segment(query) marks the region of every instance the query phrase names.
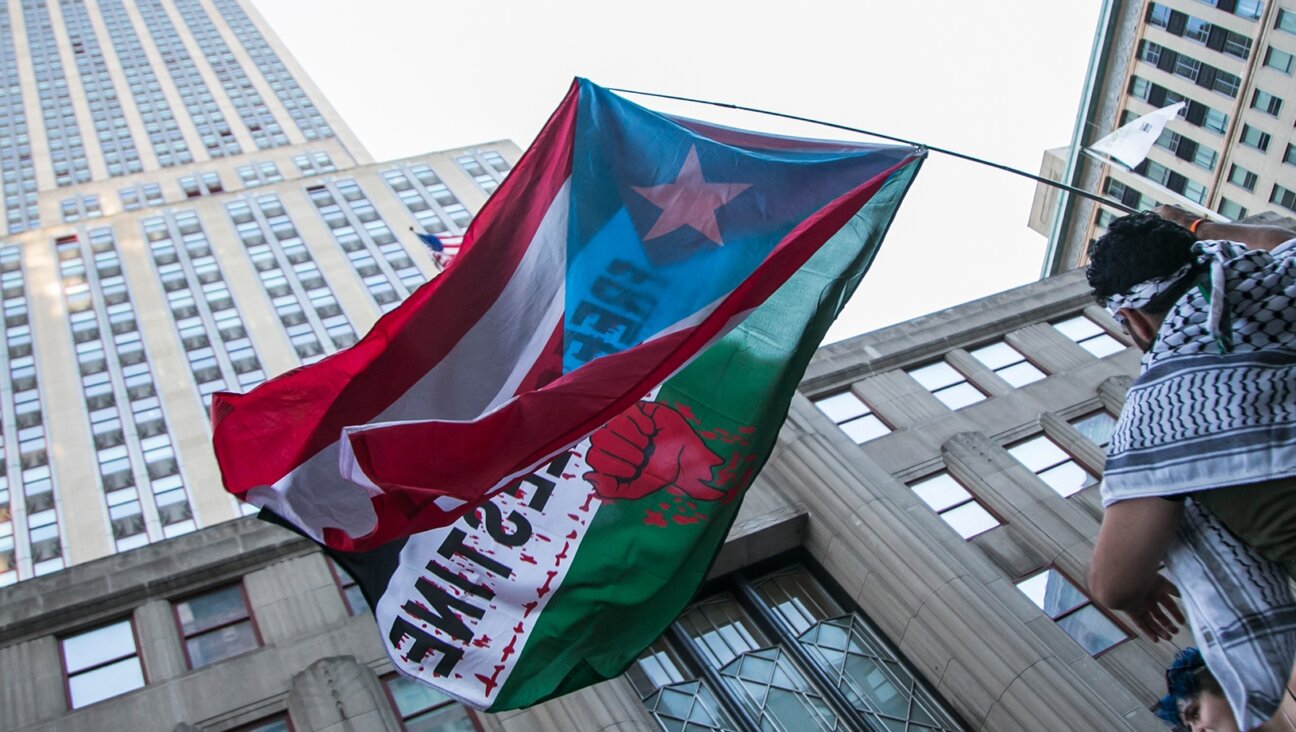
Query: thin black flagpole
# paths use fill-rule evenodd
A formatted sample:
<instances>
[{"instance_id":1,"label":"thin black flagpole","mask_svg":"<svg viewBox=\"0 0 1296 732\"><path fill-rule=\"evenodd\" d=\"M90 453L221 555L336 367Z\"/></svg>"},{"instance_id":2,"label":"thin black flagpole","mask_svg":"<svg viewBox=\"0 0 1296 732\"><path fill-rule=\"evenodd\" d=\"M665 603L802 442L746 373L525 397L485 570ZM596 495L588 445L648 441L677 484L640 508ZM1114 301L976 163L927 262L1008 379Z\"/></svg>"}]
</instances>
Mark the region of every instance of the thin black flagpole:
<instances>
[{"instance_id":1,"label":"thin black flagpole","mask_svg":"<svg viewBox=\"0 0 1296 732\"><path fill-rule=\"evenodd\" d=\"M698 99L680 96L621 88L610 88L609 91L652 97L662 98L744 111L803 122L870 136L922 148L1004 171L1054 187L1129 213L1137 213L1137 211L1121 202L1109 199L1073 186L1055 181L1015 168L959 152L898 137L816 119L729 103Z\"/></svg>"}]
</instances>

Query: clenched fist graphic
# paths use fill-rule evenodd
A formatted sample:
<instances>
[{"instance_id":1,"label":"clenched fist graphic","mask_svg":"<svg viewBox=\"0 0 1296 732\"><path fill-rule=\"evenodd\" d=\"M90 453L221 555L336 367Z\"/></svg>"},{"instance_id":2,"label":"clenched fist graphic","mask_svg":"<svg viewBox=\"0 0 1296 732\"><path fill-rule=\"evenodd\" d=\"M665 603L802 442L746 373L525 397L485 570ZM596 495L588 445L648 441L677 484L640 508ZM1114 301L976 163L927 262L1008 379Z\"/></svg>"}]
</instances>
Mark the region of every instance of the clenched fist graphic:
<instances>
[{"instance_id":1,"label":"clenched fist graphic","mask_svg":"<svg viewBox=\"0 0 1296 732\"><path fill-rule=\"evenodd\" d=\"M710 485L713 469L723 463L722 459L709 449L679 412L663 404L641 402L612 420L591 436L591 445L586 457L591 470L583 475L601 498L634 500L664 488L674 488L696 500L718 500L725 494Z\"/></svg>"}]
</instances>

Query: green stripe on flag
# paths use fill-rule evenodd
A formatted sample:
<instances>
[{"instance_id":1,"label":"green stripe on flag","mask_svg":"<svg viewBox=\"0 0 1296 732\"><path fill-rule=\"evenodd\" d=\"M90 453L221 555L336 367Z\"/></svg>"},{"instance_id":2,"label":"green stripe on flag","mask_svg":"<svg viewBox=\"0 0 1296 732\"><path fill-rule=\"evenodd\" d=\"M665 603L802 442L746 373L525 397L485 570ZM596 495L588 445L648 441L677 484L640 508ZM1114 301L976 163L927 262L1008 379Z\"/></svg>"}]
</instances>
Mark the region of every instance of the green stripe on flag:
<instances>
[{"instance_id":1,"label":"green stripe on flag","mask_svg":"<svg viewBox=\"0 0 1296 732\"><path fill-rule=\"evenodd\" d=\"M646 646L654 642L685 608L701 585L737 514L743 494L772 451L796 389L818 345L867 270L922 162L921 158L895 172L872 199L789 280L741 324L662 387L655 401L681 413L722 462L712 482L728 496L707 502L661 490L638 499L604 502L577 549L568 573L534 626L491 711L527 707L622 674Z\"/></svg>"}]
</instances>

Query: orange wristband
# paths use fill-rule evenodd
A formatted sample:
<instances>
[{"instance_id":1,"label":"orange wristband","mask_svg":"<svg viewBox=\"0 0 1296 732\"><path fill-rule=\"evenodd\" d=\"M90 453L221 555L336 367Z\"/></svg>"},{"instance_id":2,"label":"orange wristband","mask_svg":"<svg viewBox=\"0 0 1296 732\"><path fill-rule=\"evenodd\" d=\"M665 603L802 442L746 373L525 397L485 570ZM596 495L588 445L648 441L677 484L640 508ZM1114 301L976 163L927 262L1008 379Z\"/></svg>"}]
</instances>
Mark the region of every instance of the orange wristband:
<instances>
[{"instance_id":1,"label":"orange wristband","mask_svg":"<svg viewBox=\"0 0 1296 732\"><path fill-rule=\"evenodd\" d=\"M1196 236L1198 227L1204 222L1210 221L1208 218L1203 217L1195 220L1191 222L1189 226L1187 227L1189 232Z\"/></svg>"}]
</instances>

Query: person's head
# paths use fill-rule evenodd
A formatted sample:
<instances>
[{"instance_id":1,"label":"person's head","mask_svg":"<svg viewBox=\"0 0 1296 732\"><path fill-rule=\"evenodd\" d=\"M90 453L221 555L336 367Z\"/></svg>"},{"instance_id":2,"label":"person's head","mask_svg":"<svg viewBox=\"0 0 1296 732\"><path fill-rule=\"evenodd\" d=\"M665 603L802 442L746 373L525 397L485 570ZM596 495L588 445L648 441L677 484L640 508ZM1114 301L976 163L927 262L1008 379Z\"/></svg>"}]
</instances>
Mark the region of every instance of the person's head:
<instances>
[{"instance_id":1,"label":"person's head","mask_svg":"<svg viewBox=\"0 0 1296 732\"><path fill-rule=\"evenodd\" d=\"M1168 311L1192 284L1191 273L1175 277L1182 270L1196 260L1192 249L1197 238L1185 228L1148 211L1116 219L1109 225L1108 232L1089 246L1086 276L1097 300L1108 306L1143 350L1149 349Z\"/></svg>"},{"instance_id":2,"label":"person's head","mask_svg":"<svg viewBox=\"0 0 1296 732\"><path fill-rule=\"evenodd\" d=\"M1163 720L1171 724L1176 732L1239 732L1238 727L1231 709L1217 681L1207 668L1199 650L1195 648L1186 648L1178 654L1166 672L1168 694L1161 699L1156 714Z\"/></svg>"}]
</instances>

